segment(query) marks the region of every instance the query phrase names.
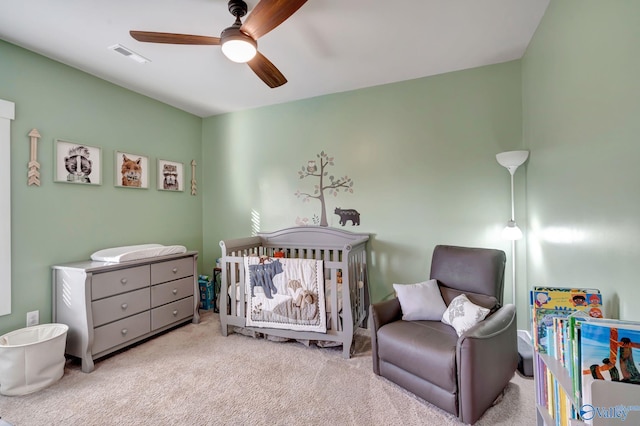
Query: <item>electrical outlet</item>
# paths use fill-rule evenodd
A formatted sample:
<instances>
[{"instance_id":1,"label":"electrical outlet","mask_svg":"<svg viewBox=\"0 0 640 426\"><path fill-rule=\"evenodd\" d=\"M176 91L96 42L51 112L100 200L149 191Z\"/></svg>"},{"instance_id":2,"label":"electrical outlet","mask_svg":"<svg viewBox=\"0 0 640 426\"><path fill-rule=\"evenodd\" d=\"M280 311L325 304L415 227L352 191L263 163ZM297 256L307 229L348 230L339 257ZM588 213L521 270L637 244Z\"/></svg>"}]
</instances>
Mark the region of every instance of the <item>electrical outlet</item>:
<instances>
[{"instance_id":1,"label":"electrical outlet","mask_svg":"<svg viewBox=\"0 0 640 426\"><path fill-rule=\"evenodd\" d=\"M36 311L32 311L27 313L27 327L32 326L38 325L39 323L39 312L37 309Z\"/></svg>"}]
</instances>

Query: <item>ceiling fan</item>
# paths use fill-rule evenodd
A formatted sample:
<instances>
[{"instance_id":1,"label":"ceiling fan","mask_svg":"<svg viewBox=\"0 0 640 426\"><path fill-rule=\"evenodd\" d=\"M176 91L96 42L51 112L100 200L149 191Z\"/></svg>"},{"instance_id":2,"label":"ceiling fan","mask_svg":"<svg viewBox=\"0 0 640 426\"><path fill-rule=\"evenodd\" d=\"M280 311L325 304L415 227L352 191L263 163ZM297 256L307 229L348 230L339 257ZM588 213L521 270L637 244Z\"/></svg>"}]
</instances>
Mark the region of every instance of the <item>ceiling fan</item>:
<instances>
[{"instance_id":1,"label":"ceiling fan","mask_svg":"<svg viewBox=\"0 0 640 426\"><path fill-rule=\"evenodd\" d=\"M130 35L138 41L156 43L196 45L220 45L223 52L231 61L242 63L247 63L256 75L271 88L275 88L285 84L287 80L281 72L263 55L257 51L257 39L268 33L286 20L302 6L308 0L260 0L243 24L240 18L246 15L248 9L245 0L230 0L227 5L230 12L236 19L233 25L223 30L220 37L157 32L137 31L130 31Z\"/></svg>"}]
</instances>

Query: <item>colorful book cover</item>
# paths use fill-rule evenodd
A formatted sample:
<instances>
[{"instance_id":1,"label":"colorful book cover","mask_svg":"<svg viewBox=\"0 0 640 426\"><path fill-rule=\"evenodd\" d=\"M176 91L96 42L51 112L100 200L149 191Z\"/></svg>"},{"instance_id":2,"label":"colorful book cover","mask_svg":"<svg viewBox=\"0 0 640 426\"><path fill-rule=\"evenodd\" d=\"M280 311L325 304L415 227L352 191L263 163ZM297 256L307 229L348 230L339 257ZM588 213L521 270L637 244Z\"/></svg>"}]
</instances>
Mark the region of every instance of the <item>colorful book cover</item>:
<instances>
[{"instance_id":1,"label":"colorful book cover","mask_svg":"<svg viewBox=\"0 0 640 426\"><path fill-rule=\"evenodd\" d=\"M581 311L593 318L603 318L603 311L602 296L599 290L594 288L573 288L549 287L535 286L530 293L531 317L531 325L534 344L541 353L547 353L549 343L548 336L548 329L552 324L551 316L568 317L572 312Z\"/></svg>"},{"instance_id":2,"label":"colorful book cover","mask_svg":"<svg viewBox=\"0 0 640 426\"><path fill-rule=\"evenodd\" d=\"M638 363L640 359L640 323L610 320L582 322L580 330L582 389L582 404L591 404L591 384L596 380L617 381L640 385L640 373Z\"/></svg>"},{"instance_id":3,"label":"colorful book cover","mask_svg":"<svg viewBox=\"0 0 640 426\"><path fill-rule=\"evenodd\" d=\"M579 407L580 406L581 396L581 382L582 378L581 369L581 349L580 345L581 337L581 324L585 321L591 320L589 316L581 311L577 311L577 312L569 316L570 325L569 326L569 340L571 344L572 355L571 353L570 376L572 381L573 393L573 397Z\"/></svg>"},{"instance_id":4,"label":"colorful book cover","mask_svg":"<svg viewBox=\"0 0 640 426\"><path fill-rule=\"evenodd\" d=\"M566 292L591 293L600 293L600 290L596 288L588 288L566 287L559 287L537 286L533 286L532 289L533 289L530 293L530 303L533 304L534 299L534 294L538 292L553 292L551 293L559 292L568 293Z\"/></svg>"},{"instance_id":5,"label":"colorful book cover","mask_svg":"<svg viewBox=\"0 0 640 426\"><path fill-rule=\"evenodd\" d=\"M553 416L556 420L556 426L559 426L559 419L561 416L559 401L559 386L558 381L554 379L554 416Z\"/></svg>"},{"instance_id":6,"label":"colorful book cover","mask_svg":"<svg viewBox=\"0 0 640 426\"><path fill-rule=\"evenodd\" d=\"M547 403L546 392L546 372L547 368L542 359L538 355L534 358L536 361L536 372L535 376L536 380L536 400L539 405L546 407Z\"/></svg>"},{"instance_id":7,"label":"colorful book cover","mask_svg":"<svg viewBox=\"0 0 640 426\"><path fill-rule=\"evenodd\" d=\"M531 302L533 309L538 309L542 308L549 309L565 309L586 311L591 316L597 318L603 318L603 313L602 296L598 289L568 289L562 290L555 288L535 287L531 293Z\"/></svg>"},{"instance_id":8,"label":"colorful book cover","mask_svg":"<svg viewBox=\"0 0 640 426\"><path fill-rule=\"evenodd\" d=\"M547 408L549 404L548 385L548 380L547 373L548 369L545 363L538 357L540 361L541 367L541 373L540 377L542 377L542 384L540 387L540 404Z\"/></svg>"},{"instance_id":9,"label":"colorful book cover","mask_svg":"<svg viewBox=\"0 0 640 426\"><path fill-rule=\"evenodd\" d=\"M565 369L569 370L569 376L570 374L571 348L569 337L569 330L570 322L568 318L564 318L562 322L562 362Z\"/></svg>"},{"instance_id":10,"label":"colorful book cover","mask_svg":"<svg viewBox=\"0 0 640 426\"><path fill-rule=\"evenodd\" d=\"M556 413L555 387L555 382L552 374L550 372L549 377L549 393L550 397L549 404L549 411L551 415L551 417L555 419Z\"/></svg>"},{"instance_id":11,"label":"colorful book cover","mask_svg":"<svg viewBox=\"0 0 640 426\"><path fill-rule=\"evenodd\" d=\"M534 339L537 350L541 353L547 354L555 357L554 353L555 345L557 341L555 338L556 335L554 327L554 318L559 317L565 318L572 314L575 311L568 309L536 309L534 312L534 323L535 327L533 330Z\"/></svg>"}]
</instances>

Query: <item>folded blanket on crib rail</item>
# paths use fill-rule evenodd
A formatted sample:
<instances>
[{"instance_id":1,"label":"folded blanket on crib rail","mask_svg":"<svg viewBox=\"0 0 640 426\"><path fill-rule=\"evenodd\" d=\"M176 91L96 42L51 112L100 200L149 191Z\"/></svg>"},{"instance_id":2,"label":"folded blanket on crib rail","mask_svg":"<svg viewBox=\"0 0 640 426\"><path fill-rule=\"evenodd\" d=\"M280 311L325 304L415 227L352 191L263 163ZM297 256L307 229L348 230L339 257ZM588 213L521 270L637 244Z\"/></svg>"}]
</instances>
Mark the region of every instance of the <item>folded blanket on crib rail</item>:
<instances>
[{"instance_id":1,"label":"folded blanket on crib rail","mask_svg":"<svg viewBox=\"0 0 640 426\"><path fill-rule=\"evenodd\" d=\"M246 312L246 325L250 326L307 331L326 332L326 313L324 289L324 276L323 262L311 259L281 258L266 260L251 256L244 258L246 279L245 290L248 300L248 304Z\"/></svg>"}]
</instances>

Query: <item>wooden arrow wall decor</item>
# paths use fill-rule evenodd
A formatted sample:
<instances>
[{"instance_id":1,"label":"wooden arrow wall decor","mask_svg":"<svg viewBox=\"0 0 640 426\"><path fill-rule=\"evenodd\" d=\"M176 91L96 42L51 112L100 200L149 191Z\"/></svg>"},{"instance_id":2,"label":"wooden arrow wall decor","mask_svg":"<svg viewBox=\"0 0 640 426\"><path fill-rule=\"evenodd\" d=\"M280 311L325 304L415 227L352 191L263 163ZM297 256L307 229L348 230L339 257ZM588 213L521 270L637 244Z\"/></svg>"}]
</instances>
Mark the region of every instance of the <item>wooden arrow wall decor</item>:
<instances>
[{"instance_id":1,"label":"wooden arrow wall decor","mask_svg":"<svg viewBox=\"0 0 640 426\"><path fill-rule=\"evenodd\" d=\"M30 160L28 164L28 186L35 185L40 187L40 171L39 173L40 165L37 159L37 144L38 140L41 136L35 128L30 131L28 135L30 138Z\"/></svg>"},{"instance_id":2,"label":"wooden arrow wall decor","mask_svg":"<svg viewBox=\"0 0 640 426\"><path fill-rule=\"evenodd\" d=\"M191 165L192 172L191 187L191 195L196 195L197 191L195 174L196 166L196 161L194 160L192 160Z\"/></svg>"}]
</instances>

